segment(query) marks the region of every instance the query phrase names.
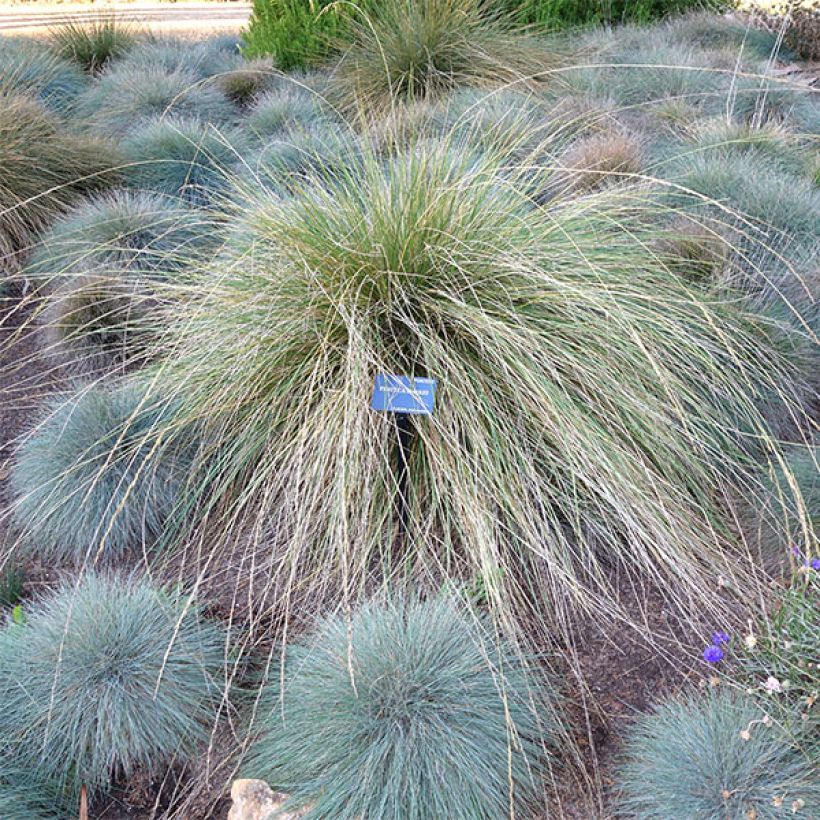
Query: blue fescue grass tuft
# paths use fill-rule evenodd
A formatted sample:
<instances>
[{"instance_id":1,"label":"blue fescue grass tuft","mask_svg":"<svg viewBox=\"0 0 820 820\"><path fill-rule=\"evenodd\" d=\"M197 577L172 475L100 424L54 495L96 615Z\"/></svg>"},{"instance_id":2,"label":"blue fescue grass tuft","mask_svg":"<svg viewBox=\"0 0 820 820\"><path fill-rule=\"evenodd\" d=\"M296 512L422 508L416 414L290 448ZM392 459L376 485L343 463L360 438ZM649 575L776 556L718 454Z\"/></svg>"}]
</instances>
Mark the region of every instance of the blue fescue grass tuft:
<instances>
[{"instance_id":1,"label":"blue fescue grass tuft","mask_svg":"<svg viewBox=\"0 0 820 820\"><path fill-rule=\"evenodd\" d=\"M228 184L229 172L242 156L244 135L237 130L221 133L211 126L196 119L169 116L143 123L124 139L122 147L126 162L124 172L127 183L136 189L179 198L195 206L211 205Z\"/></svg>"},{"instance_id":2,"label":"blue fescue grass tuft","mask_svg":"<svg viewBox=\"0 0 820 820\"><path fill-rule=\"evenodd\" d=\"M551 685L528 669L513 647L499 642L488 625L451 599L428 601L395 601L365 605L350 622L336 617L321 623L314 637L287 648L282 699L277 677L268 684L264 733L252 748L248 769L289 794L294 805L310 804L307 818L345 820L361 817L402 817L411 820L488 820L506 815L511 805L521 812L540 793L548 747L554 740L557 697Z\"/></svg>"},{"instance_id":3,"label":"blue fescue grass tuft","mask_svg":"<svg viewBox=\"0 0 820 820\"><path fill-rule=\"evenodd\" d=\"M132 67L124 60L101 75L88 90L77 99L75 110L75 120L88 131L97 131L121 137L130 133L145 120L170 115L195 118L207 123L223 125L235 117L235 108L224 94L211 83L200 81L194 72L184 69L170 72L158 66Z\"/></svg>"},{"instance_id":4,"label":"blue fescue grass tuft","mask_svg":"<svg viewBox=\"0 0 820 820\"><path fill-rule=\"evenodd\" d=\"M120 64L123 71L141 74L146 71L160 71L170 74L185 72L200 81L229 72L241 66L242 62L237 47L230 48L230 40L215 39L192 43L191 41L169 37L158 37L141 43L129 51Z\"/></svg>"},{"instance_id":5,"label":"blue fescue grass tuft","mask_svg":"<svg viewBox=\"0 0 820 820\"><path fill-rule=\"evenodd\" d=\"M154 281L173 279L192 258L207 255L214 247L214 223L205 213L158 194L118 190L84 201L55 223L40 240L23 275L42 285L47 297L40 318L45 326L48 349L75 373L98 373L104 369L136 361L144 348L144 334L150 330L155 309Z\"/></svg>"},{"instance_id":6,"label":"blue fescue grass tuft","mask_svg":"<svg viewBox=\"0 0 820 820\"><path fill-rule=\"evenodd\" d=\"M220 628L207 622L185 596L156 589L146 579L88 574L77 581L66 582L56 592L27 606L25 622L0 629L0 691L3 703L0 732L4 749L40 778L61 784L68 795L76 795L83 784L93 790L108 787L115 778L132 775L138 767L154 774L175 759L190 760L198 742L206 738L216 719L225 663L225 640Z\"/></svg>"},{"instance_id":7,"label":"blue fescue grass tuft","mask_svg":"<svg viewBox=\"0 0 820 820\"><path fill-rule=\"evenodd\" d=\"M625 746L626 759L617 777L623 794L621 809L629 815L648 820L667 820L672 817L720 820L730 817L784 818L793 816L793 803L799 800L800 812L813 817L820 809L820 790L809 749L796 748L792 739L771 721L763 724L764 712L754 700L726 692L693 693L683 698L662 703L651 713L638 717L627 738ZM744 739L743 732L749 732L749 740Z\"/></svg>"},{"instance_id":8,"label":"blue fescue grass tuft","mask_svg":"<svg viewBox=\"0 0 820 820\"><path fill-rule=\"evenodd\" d=\"M71 110L76 99L88 86L88 78L77 66L50 51L46 46L27 38L11 38L0 35L0 81L5 93L28 94L38 99L54 111L63 114Z\"/></svg>"},{"instance_id":9,"label":"blue fescue grass tuft","mask_svg":"<svg viewBox=\"0 0 820 820\"><path fill-rule=\"evenodd\" d=\"M21 442L11 476L15 499L12 509L13 520L27 548L41 556L80 563L86 560L112 560L129 550L149 546L161 534L167 519L174 512L189 473L190 453L183 444L162 444L152 438L152 432L169 417L167 407L153 406L141 391L129 386L109 391L98 385L80 388L75 395L59 395L51 399L42 422Z\"/></svg>"}]
</instances>

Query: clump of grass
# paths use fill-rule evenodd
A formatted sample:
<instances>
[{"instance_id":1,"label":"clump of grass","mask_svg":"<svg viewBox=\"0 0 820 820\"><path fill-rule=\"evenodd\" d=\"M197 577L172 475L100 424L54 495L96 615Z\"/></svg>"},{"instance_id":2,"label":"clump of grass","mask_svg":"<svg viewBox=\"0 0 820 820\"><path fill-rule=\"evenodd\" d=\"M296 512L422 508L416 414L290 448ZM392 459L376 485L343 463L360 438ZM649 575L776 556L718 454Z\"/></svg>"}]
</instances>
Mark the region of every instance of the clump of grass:
<instances>
[{"instance_id":1,"label":"clump of grass","mask_svg":"<svg viewBox=\"0 0 820 820\"><path fill-rule=\"evenodd\" d=\"M489 625L450 600L371 603L360 610L349 625L343 617L322 622L312 640L289 647L285 661L283 698L276 683L270 686L264 732L251 751L250 770L291 795L292 806L311 804L310 818L400 816L419 820L445 817L481 820L504 816L512 806L521 812L538 797L548 746L554 742L557 695L549 684L529 673L517 650L494 637Z\"/></svg>"},{"instance_id":2,"label":"clump of grass","mask_svg":"<svg viewBox=\"0 0 820 820\"><path fill-rule=\"evenodd\" d=\"M31 770L16 760L10 759L7 748L4 754L0 754L0 811L4 820L54 820L73 815L75 806L69 804L57 785L43 780L32 774Z\"/></svg>"},{"instance_id":3,"label":"clump of grass","mask_svg":"<svg viewBox=\"0 0 820 820\"><path fill-rule=\"evenodd\" d=\"M261 148L241 163L241 177L253 185L260 184L269 191L283 194L303 189L307 183L320 177L329 180L336 176L349 176L361 168L362 143L346 129L329 123L313 122L304 127L295 126L266 141ZM240 201L246 194L240 190L239 195Z\"/></svg>"},{"instance_id":4,"label":"clump of grass","mask_svg":"<svg viewBox=\"0 0 820 820\"><path fill-rule=\"evenodd\" d=\"M820 534L820 445L792 444L784 448L783 464L773 466L763 479L767 492L764 502L749 509L742 519L746 541L761 553L765 561L773 566L786 564L791 547L797 549L800 555L809 555ZM793 500L795 486L802 503L797 506Z\"/></svg>"},{"instance_id":5,"label":"clump of grass","mask_svg":"<svg viewBox=\"0 0 820 820\"><path fill-rule=\"evenodd\" d=\"M101 189L112 183L117 175L110 169L118 164L118 155L107 142L92 138L75 136L66 132L56 118L37 102L25 97L0 95L0 256L4 268L15 268L33 242L34 238L58 214L71 204L79 195Z\"/></svg>"},{"instance_id":6,"label":"clump of grass","mask_svg":"<svg viewBox=\"0 0 820 820\"><path fill-rule=\"evenodd\" d=\"M225 73L218 75L215 79L216 84L228 98L237 105L243 108L247 108L254 104L259 98L276 87L280 83L281 74L275 71L269 60L258 59L244 64Z\"/></svg>"},{"instance_id":7,"label":"clump of grass","mask_svg":"<svg viewBox=\"0 0 820 820\"><path fill-rule=\"evenodd\" d=\"M169 37L157 37L143 42L129 52L116 68L126 73L161 72L168 74L188 74L198 83L230 72L240 67L242 63L233 38L222 40L207 40L197 43L192 43L188 40ZM230 42L234 42L234 48L230 47Z\"/></svg>"},{"instance_id":8,"label":"clump of grass","mask_svg":"<svg viewBox=\"0 0 820 820\"><path fill-rule=\"evenodd\" d=\"M133 187L172 197L178 197L194 205L209 205L226 186L230 169L240 159L241 133L223 134L199 120L170 116L146 122L123 141L122 146L127 163L124 169L126 181Z\"/></svg>"},{"instance_id":9,"label":"clump of grass","mask_svg":"<svg viewBox=\"0 0 820 820\"><path fill-rule=\"evenodd\" d=\"M20 94L34 97L56 112L63 114L71 109L76 99L88 85L88 77L72 63L56 55L46 47L28 38L9 38L0 36L0 77L2 81L2 94Z\"/></svg>"},{"instance_id":10,"label":"clump of grass","mask_svg":"<svg viewBox=\"0 0 820 820\"><path fill-rule=\"evenodd\" d=\"M77 101L75 112L78 122L89 130L105 132L120 137L128 135L134 127L147 120L170 115L198 119L204 123L223 124L230 122L235 114L234 107L221 91L212 84L204 84L189 70L168 72L159 67L140 68L131 66L124 60L104 73Z\"/></svg>"},{"instance_id":11,"label":"clump of grass","mask_svg":"<svg viewBox=\"0 0 820 820\"><path fill-rule=\"evenodd\" d=\"M645 150L640 136L622 129L613 129L577 139L559 159L564 169L562 175L566 184L577 191L588 191L610 184L629 181L629 176L641 173L645 169L646 161Z\"/></svg>"},{"instance_id":12,"label":"clump of grass","mask_svg":"<svg viewBox=\"0 0 820 820\"><path fill-rule=\"evenodd\" d=\"M579 67L561 74L562 79L577 91L608 98L623 106L655 105L674 100L700 108L708 106L722 90L725 83L723 75L711 68L700 51L680 45L654 41L644 36L643 41L631 48L619 38L615 44L593 58L591 65Z\"/></svg>"},{"instance_id":13,"label":"clump of grass","mask_svg":"<svg viewBox=\"0 0 820 820\"><path fill-rule=\"evenodd\" d=\"M184 595L161 592L144 579L87 574L76 582L67 583L29 609L25 623L12 625L0 632L0 686L4 707L0 716L0 732L6 748L40 777L62 784L68 793L76 795L83 784L93 791L109 786L116 778L130 776L139 768L155 774L174 759L191 759L198 741L205 739L216 718L225 663L224 635L216 626L207 622Z\"/></svg>"},{"instance_id":14,"label":"clump of grass","mask_svg":"<svg viewBox=\"0 0 820 820\"><path fill-rule=\"evenodd\" d=\"M751 60L765 60L775 56L788 60L791 56L788 49L778 41L777 34L738 18L733 18L702 11L698 11L669 20L665 27L671 39L686 44L706 49L728 50L739 57Z\"/></svg>"},{"instance_id":15,"label":"clump of grass","mask_svg":"<svg viewBox=\"0 0 820 820\"><path fill-rule=\"evenodd\" d=\"M214 246L212 236L214 224L201 212L155 194L116 191L87 200L57 222L40 241L24 273L28 278L43 283L48 296L41 318L45 327L49 350L76 372L96 374L108 368L134 362L144 350L144 333L149 332L155 307L153 281L174 278L191 257L207 254Z\"/></svg>"},{"instance_id":16,"label":"clump of grass","mask_svg":"<svg viewBox=\"0 0 820 820\"><path fill-rule=\"evenodd\" d=\"M480 0L391 0L375 6L360 18L352 20L353 42L334 69L330 91L339 101L341 108L353 114L363 112L387 112L399 101L436 98L460 86L493 87L515 84L522 89L543 83L549 70L558 65L555 51L542 42L511 29L488 11Z\"/></svg>"},{"instance_id":17,"label":"clump of grass","mask_svg":"<svg viewBox=\"0 0 820 820\"><path fill-rule=\"evenodd\" d=\"M51 399L42 420L19 446L11 476L13 492L12 519L27 549L49 558L80 563L86 560L112 560L131 550L150 547L161 534L170 516L178 510L191 465L191 443L159 441L151 435L171 416L168 407L148 400L144 392L128 385L109 392L99 385L83 387L71 395L59 395Z\"/></svg>"},{"instance_id":18,"label":"clump of grass","mask_svg":"<svg viewBox=\"0 0 820 820\"><path fill-rule=\"evenodd\" d=\"M750 479L737 438L740 430L755 430L765 450L766 428L755 402L769 388L787 395L782 366L742 313L685 285L649 251L656 234L646 217L656 207L647 192L609 190L583 198L561 195L539 208L528 194L533 169L511 171L506 153L476 153L460 145L434 145L385 161L366 152L355 170L306 173L296 198L261 189L238 208L241 229L216 263L196 274L162 344L161 383L178 398L180 418L205 421L223 446L214 504L236 505L231 516L247 513L278 521L291 535L281 558L303 585L358 587L378 564L396 571L393 513L398 497L391 453L395 440L393 421L368 408L375 373L404 373L441 379L435 416L414 424L416 444L409 468L407 552L399 564L425 578L447 573L483 576L496 612L533 608L548 622L575 603L607 607L606 566L652 575L675 601L683 589L700 600L717 572L740 572L719 534L729 526L716 501L731 484Z\"/></svg>"},{"instance_id":19,"label":"clump of grass","mask_svg":"<svg viewBox=\"0 0 820 820\"><path fill-rule=\"evenodd\" d=\"M103 69L110 61L120 58L137 44L138 36L134 27L113 16L100 15L94 20L77 22L69 19L52 30L50 36L50 47L61 57L75 63L87 72L94 73Z\"/></svg>"},{"instance_id":20,"label":"clump of grass","mask_svg":"<svg viewBox=\"0 0 820 820\"><path fill-rule=\"evenodd\" d=\"M733 695L729 692L693 693L683 698L662 703L651 713L638 718L626 741L626 760L617 776L623 793L622 810L630 815L652 820L666 820L671 817L699 817L717 820L728 817L791 817L795 800L802 811L810 817L820 809L820 791L808 751L796 748L792 739L771 721L763 724L764 713L753 700ZM744 740L743 732L749 732L749 740Z\"/></svg>"},{"instance_id":21,"label":"clump of grass","mask_svg":"<svg viewBox=\"0 0 820 820\"><path fill-rule=\"evenodd\" d=\"M716 114L736 121L759 125L767 123L779 123L807 135L816 134L820 128L820 100L815 90L789 81L769 76L764 65L758 72L731 79L731 84L727 85L723 94L712 98L709 110Z\"/></svg>"},{"instance_id":22,"label":"clump of grass","mask_svg":"<svg viewBox=\"0 0 820 820\"><path fill-rule=\"evenodd\" d=\"M779 124L769 122L758 126L746 123L728 122L724 119L705 119L689 127L689 140L678 146L680 153L698 153L713 158L746 156L763 168L800 176L806 175L809 167L808 152L801 139Z\"/></svg>"},{"instance_id":23,"label":"clump of grass","mask_svg":"<svg viewBox=\"0 0 820 820\"><path fill-rule=\"evenodd\" d=\"M324 109L314 96L297 88L280 88L264 95L255 102L245 121L246 126L256 140L265 143L289 131L307 128L324 115Z\"/></svg>"},{"instance_id":24,"label":"clump of grass","mask_svg":"<svg viewBox=\"0 0 820 820\"><path fill-rule=\"evenodd\" d=\"M765 168L753 152L729 152L701 150L680 156L663 167L663 173L689 193L675 196L677 202L688 201L690 207L710 213L715 220L734 232L733 244L742 252L735 258L745 280L744 286L751 291L789 289L799 301L805 302L812 289L810 266L799 265L797 269L788 261L796 262L810 256L820 229L820 195L809 180ZM804 281L802 301L799 297L800 281Z\"/></svg>"}]
</instances>

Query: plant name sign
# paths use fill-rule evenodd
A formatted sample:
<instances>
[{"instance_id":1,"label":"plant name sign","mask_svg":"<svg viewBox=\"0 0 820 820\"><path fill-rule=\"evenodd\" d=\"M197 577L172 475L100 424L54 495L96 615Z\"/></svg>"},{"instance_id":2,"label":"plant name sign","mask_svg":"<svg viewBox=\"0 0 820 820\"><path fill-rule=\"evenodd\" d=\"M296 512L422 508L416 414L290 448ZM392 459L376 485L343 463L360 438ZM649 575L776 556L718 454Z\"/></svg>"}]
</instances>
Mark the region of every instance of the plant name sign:
<instances>
[{"instance_id":1,"label":"plant name sign","mask_svg":"<svg viewBox=\"0 0 820 820\"><path fill-rule=\"evenodd\" d=\"M371 406L373 410L398 414L421 415L432 415L433 413L437 381L429 378L388 375L380 374L376 376L371 402Z\"/></svg>"}]
</instances>

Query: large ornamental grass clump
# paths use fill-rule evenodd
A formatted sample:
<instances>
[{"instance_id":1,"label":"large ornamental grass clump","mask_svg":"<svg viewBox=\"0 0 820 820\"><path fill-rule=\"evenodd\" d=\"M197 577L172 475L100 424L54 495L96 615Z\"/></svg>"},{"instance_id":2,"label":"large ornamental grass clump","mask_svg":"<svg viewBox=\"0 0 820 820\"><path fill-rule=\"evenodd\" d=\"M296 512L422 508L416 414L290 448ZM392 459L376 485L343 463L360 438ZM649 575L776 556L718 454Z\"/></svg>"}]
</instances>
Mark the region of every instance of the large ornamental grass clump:
<instances>
[{"instance_id":1,"label":"large ornamental grass clump","mask_svg":"<svg viewBox=\"0 0 820 820\"><path fill-rule=\"evenodd\" d=\"M11 514L24 543L31 550L54 559L77 562L115 559L127 551L149 547L162 532L167 519L175 512L188 476L191 452L184 444L159 442L153 433L169 420L170 410L148 400L143 392L129 386L110 391L98 385L83 387L74 395L56 395L47 406L43 420L20 445L11 478L15 497Z\"/></svg>"},{"instance_id":2,"label":"large ornamental grass clump","mask_svg":"<svg viewBox=\"0 0 820 820\"><path fill-rule=\"evenodd\" d=\"M192 258L213 248L213 223L202 212L165 197L122 190L103 194L85 201L55 223L39 242L25 271L27 277L43 284L47 297L41 317L45 326L49 351L78 373L97 373L110 366L134 362L144 350L144 334L151 329L156 308L153 284L157 279L173 279Z\"/></svg>"},{"instance_id":3,"label":"large ornamental grass clump","mask_svg":"<svg viewBox=\"0 0 820 820\"><path fill-rule=\"evenodd\" d=\"M203 268L173 311L156 377L177 400L180 418L204 422L221 446L210 507L231 498L236 508L288 533L279 569L293 583L354 589L375 571L482 576L492 606L508 612L524 604L556 622L572 601L606 605L606 575L613 567L650 575L678 602L690 595L714 607L711 585L718 573L743 573L727 546L731 537L719 500L731 485L748 483L747 448L766 456L767 431L756 405L762 394L787 390L779 361L738 308L688 286L653 255L652 200L648 191L610 188L589 196L557 195L539 207L526 192L534 183L532 167L516 175L503 155L430 142L386 162L364 154L354 171L305 173L292 198L262 189L239 206L238 228L214 264ZM396 547L393 514L397 500L395 421L368 406L377 373L421 375L440 380L434 416L412 422L415 440L408 474L408 537Z\"/></svg>"},{"instance_id":4,"label":"large ornamental grass clump","mask_svg":"<svg viewBox=\"0 0 820 820\"><path fill-rule=\"evenodd\" d=\"M402 817L411 820L489 820L524 810L542 795L545 768L556 730L556 694L550 685L531 672L513 647L500 642L487 623L449 599L398 601L368 604L351 618L332 618L319 625L316 635L287 649L281 690L278 676L269 683L261 736L251 749L248 770L291 795L292 805L310 805L307 819L348 820L363 817Z\"/></svg>"},{"instance_id":5,"label":"large ornamental grass clump","mask_svg":"<svg viewBox=\"0 0 820 820\"><path fill-rule=\"evenodd\" d=\"M387 112L396 102L434 98L459 86L500 87L509 84L522 88L543 83L558 63L555 47L513 29L489 10L483 0L392 0L374 6L350 21L353 41L334 69L331 79L331 92L342 108L352 113L363 111Z\"/></svg>"},{"instance_id":6,"label":"large ornamental grass clump","mask_svg":"<svg viewBox=\"0 0 820 820\"><path fill-rule=\"evenodd\" d=\"M820 788L816 776L816 751L811 750L812 740L800 745L774 720L764 721L765 713L753 699L727 693L697 693L661 704L651 713L639 716L626 741L626 759L617 778L623 793L622 809L628 816L651 820L666 820L673 817L713 820L754 817L768 820L798 816L815 816L820 809Z\"/></svg>"},{"instance_id":7,"label":"large ornamental grass clump","mask_svg":"<svg viewBox=\"0 0 820 820\"><path fill-rule=\"evenodd\" d=\"M119 164L116 152L104 141L88 137L79 137L65 131L60 122L39 103L24 96L6 96L0 92L0 261L0 269L13 267L12 263L32 245L37 234L58 214L70 205L79 195L97 190L111 184L117 174L111 168Z\"/></svg>"},{"instance_id":8,"label":"large ornamental grass clump","mask_svg":"<svg viewBox=\"0 0 820 820\"><path fill-rule=\"evenodd\" d=\"M219 628L207 622L182 594L162 592L143 579L89 574L74 582L66 582L57 591L27 607L25 621L0 628L0 689L3 705L0 728L3 749L43 779L61 784L67 793L76 795L83 783L93 791L139 769L156 774L174 760L188 760L213 727L222 693L225 661L225 638Z\"/></svg>"}]
</instances>

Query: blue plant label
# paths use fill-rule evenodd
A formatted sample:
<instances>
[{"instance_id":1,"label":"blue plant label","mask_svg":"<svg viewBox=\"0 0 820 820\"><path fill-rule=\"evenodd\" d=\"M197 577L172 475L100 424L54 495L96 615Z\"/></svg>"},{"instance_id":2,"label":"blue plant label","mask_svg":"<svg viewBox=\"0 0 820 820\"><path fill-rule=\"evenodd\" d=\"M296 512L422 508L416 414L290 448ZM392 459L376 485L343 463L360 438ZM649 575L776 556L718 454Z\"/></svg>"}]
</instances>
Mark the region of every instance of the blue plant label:
<instances>
[{"instance_id":1,"label":"blue plant label","mask_svg":"<svg viewBox=\"0 0 820 820\"><path fill-rule=\"evenodd\" d=\"M433 415L435 394L437 383L435 379L380 374L376 376L371 403L371 408L377 411L401 414L410 414Z\"/></svg>"}]
</instances>

